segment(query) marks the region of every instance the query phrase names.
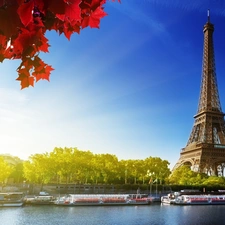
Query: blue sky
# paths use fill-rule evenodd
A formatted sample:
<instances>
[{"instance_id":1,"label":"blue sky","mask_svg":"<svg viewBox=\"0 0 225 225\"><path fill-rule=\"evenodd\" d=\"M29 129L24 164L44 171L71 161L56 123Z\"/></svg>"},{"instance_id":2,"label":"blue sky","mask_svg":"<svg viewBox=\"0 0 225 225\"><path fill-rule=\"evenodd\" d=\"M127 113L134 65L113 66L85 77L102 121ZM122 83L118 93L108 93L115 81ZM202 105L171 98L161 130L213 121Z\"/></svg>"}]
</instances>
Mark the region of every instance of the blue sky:
<instances>
[{"instance_id":1,"label":"blue sky","mask_svg":"<svg viewBox=\"0 0 225 225\"><path fill-rule=\"evenodd\" d=\"M107 153L114 154L120 159L144 159L150 156L164 159L169 161L172 169L179 157L181 148L185 147L191 131L194 121L193 117L197 111L200 87L202 64L203 40L203 26L207 20L207 9L210 8L211 22L215 25L214 40L218 84L222 108L225 112L225 3L221 0L209 1L192 0L186 1L170 0L122 0L122 4L107 2L105 9L109 15L102 19L100 29L84 29L80 35L74 34L69 42L65 37L52 32L47 34L51 46L50 53L41 55L45 62L51 65L55 68L50 78L50 82L40 81L32 88L20 90L19 82L15 81L17 75L16 70L20 61L4 61L0 66L0 153L7 153L24 159L28 158L31 154L49 152L56 147L76 147L81 150L89 150L94 153Z\"/></svg>"}]
</instances>

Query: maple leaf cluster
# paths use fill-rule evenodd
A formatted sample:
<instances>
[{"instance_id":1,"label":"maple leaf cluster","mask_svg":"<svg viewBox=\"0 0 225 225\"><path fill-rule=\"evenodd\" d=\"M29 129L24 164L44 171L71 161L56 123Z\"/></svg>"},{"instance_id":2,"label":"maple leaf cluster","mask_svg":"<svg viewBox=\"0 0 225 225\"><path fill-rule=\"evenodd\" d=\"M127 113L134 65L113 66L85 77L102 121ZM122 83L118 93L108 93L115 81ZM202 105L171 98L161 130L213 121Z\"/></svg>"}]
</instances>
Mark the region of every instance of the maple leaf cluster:
<instances>
[{"instance_id":1,"label":"maple leaf cluster","mask_svg":"<svg viewBox=\"0 0 225 225\"><path fill-rule=\"evenodd\" d=\"M17 81L20 81L21 89L35 85L33 84L41 79L49 80L50 73L53 69L50 65L46 64L39 56L39 52L48 52L49 45L48 40L45 36L46 30L54 30L61 34L63 33L69 41L71 36L75 32L79 34L81 29L88 27L95 28L99 28L100 21L106 14L103 6L107 0L0 0L0 63L5 59L21 59L21 63L17 69L18 75Z\"/></svg>"}]
</instances>

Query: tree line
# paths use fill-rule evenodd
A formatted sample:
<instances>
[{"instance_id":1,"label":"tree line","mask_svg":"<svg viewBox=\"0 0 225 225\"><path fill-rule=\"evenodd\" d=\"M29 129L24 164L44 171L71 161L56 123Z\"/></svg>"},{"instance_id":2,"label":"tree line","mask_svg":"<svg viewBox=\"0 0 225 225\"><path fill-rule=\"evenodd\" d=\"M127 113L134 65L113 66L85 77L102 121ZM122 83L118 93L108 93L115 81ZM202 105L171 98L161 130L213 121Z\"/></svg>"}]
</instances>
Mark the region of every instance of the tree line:
<instances>
[{"instance_id":1,"label":"tree line","mask_svg":"<svg viewBox=\"0 0 225 225\"><path fill-rule=\"evenodd\" d=\"M36 154L32 155L25 161L20 160L18 157L0 156L0 183L3 183L10 179L15 183L21 183L23 182L43 185L48 183L61 184L67 184L71 183L80 184L144 184L158 183L158 184L195 186L200 185L225 185L225 181L224 177L209 176L203 173L198 173L191 170L190 167L184 165L180 167L171 174L169 167L170 163L169 162L158 157L149 157L145 159L138 159L118 160L117 155L107 154L95 154L90 151L83 151L76 148L60 148L56 147L50 153Z\"/></svg>"},{"instance_id":2,"label":"tree line","mask_svg":"<svg viewBox=\"0 0 225 225\"><path fill-rule=\"evenodd\" d=\"M118 160L117 156L110 154L94 154L90 151L83 151L76 148L56 148L52 152L40 154L31 155L28 160L22 162L23 171L16 171L21 173L20 175L16 175L30 183L46 184L47 183L65 183L94 184L145 184L157 179L162 183L170 175L169 162L158 157L149 157L145 159L138 159ZM6 171L0 178L0 182L3 182L13 174L15 167L4 161L4 157L0 157L0 171Z\"/></svg>"}]
</instances>

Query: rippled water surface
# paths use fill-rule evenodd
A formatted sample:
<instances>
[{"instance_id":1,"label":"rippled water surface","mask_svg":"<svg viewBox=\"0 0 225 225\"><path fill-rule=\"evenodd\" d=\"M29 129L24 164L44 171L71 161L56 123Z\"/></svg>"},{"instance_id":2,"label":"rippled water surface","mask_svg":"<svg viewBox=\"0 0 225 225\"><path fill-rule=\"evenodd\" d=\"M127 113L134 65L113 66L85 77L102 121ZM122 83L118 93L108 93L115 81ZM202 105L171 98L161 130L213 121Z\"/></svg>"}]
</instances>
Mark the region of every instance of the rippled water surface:
<instances>
[{"instance_id":1,"label":"rippled water surface","mask_svg":"<svg viewBox=\"0 0 225 225\"><path fill-rule=\"evenodd\" d=\"M83 225L126 225L124 224L133 225L150 225L148 224L163 225L220 225L225 224L225 206L182 206L166 205L155 204L148 206L113 206L81 207L70 207L48 206L30 206L10 208L0 208L0 224L9 225L70 225L74 224Z\"/></svg>"}]
</instances>

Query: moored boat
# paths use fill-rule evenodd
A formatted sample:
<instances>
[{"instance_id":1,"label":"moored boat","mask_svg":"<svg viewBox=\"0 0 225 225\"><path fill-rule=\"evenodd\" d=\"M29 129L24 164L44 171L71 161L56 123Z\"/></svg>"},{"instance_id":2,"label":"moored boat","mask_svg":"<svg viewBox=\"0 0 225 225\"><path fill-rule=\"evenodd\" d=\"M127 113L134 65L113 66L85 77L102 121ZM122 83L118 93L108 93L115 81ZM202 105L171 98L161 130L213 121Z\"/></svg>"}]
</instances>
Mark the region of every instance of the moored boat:
<instances>
[{"instance_id":1,"label":"moored boat","mask_svg":"<svg viewBox=\"0 0 225 225\"><path fill-rule=\"evenodd\" d=\"M181 195L176 198L174 204L179 205L225 205L225 195Z\"/></svg>"},{"instance_id":2,"label":"moored boat","mask_svg":"<svg viewBox=\"0 0 225 225\"><path fill-rule=\"evenodd\" d=\"M24 196L23 192L8 192L4 193L0 193L0 207L18 207L23 205L24 203Z\"/></svg>"},{"instance_id":3,"label":"moored boat","mask_svg":"<svg viewBox=\"0 0 225 225\"><path fill-rule=\"evenodd\" d=\"M174 204L175 200L175 197L173 195L169 194L166 196L162 196L161 199L161 203L166 204Z\"/></svg>"},{"instance_id":4,"label":"moored boat","mask_svg":"<svg viewBox=\"0 0 225 225\"><path fill-rule=\"evenodd\" d=\"M123 205L146 205L150 204L150 199L146 197L142 197L137 195L136 196L127 194L115 194L87 195L82 195L70 194L62 197L58 197L56 201L55 202L56 205L61 206L105 206L109 205L111 206L116 205L114 206Z\"/></svg>"},{"instance_id":5,"label":"moored boat","mask_svg":"<svg viewBox=\"0 0 225 225\"><path fill-rule=\"evenodd\" d=\"M210 203L213 205L225 205L225 195L221 196L212 196L210 200Z\"/></svg>"},{"instance_id":6,"label":"moored boat","mask_svg":"<svg viewBox=\"0 0 225 225\"><path fill-rule=\"evenodd\" d=\"M55 198L53 196L47 195L48 196L38 195L40 196L26 197L25 198L25 204L28 205L50 205L55 203Z\"/></svg>"}]
</instances>

